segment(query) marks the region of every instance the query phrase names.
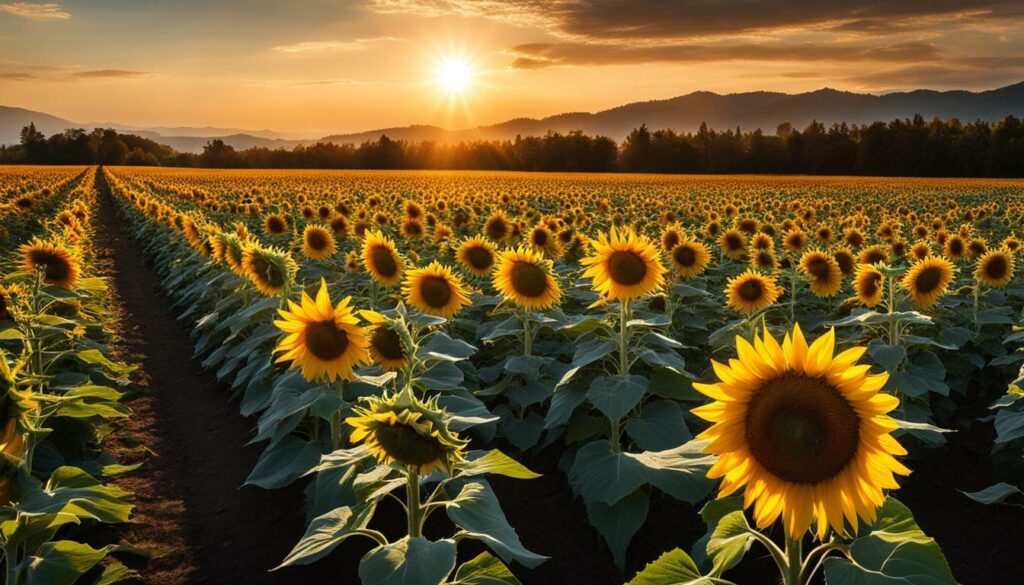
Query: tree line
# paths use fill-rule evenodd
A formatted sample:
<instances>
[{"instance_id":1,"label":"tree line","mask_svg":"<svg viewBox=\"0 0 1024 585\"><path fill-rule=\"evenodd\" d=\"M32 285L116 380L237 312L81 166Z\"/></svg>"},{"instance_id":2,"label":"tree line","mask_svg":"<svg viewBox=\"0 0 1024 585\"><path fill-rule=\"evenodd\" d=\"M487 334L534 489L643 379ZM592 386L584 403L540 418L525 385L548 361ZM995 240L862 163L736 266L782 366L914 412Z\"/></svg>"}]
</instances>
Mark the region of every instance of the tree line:
<instances>
[{"instance_id":1,"label":"tree line","mask_svg":"<svg viewBox=\"0 0 1024 585\"><path fill-rule=\"evenodd\" d=\"M787 123L779 125L774 134L752 131L708 129L703 123L696 133L636 128L619 144L605 136L588 136L579 131L505 140L449 142L391 140L387 135L358 145L321 143L289 149L257 147L238 150L218 139L209 141L201 153L182 153L148 139L107 129L71 130L45 138L32 124L21 131L21 144L0 148L0 163L140 165L227 168L358 169L430 169L600 172L830 174L895 176L1024 177L1024 124L1012 115L996 122L915 118L861 125L811 123L801 131Z\"/></svg>"}]
</instances>

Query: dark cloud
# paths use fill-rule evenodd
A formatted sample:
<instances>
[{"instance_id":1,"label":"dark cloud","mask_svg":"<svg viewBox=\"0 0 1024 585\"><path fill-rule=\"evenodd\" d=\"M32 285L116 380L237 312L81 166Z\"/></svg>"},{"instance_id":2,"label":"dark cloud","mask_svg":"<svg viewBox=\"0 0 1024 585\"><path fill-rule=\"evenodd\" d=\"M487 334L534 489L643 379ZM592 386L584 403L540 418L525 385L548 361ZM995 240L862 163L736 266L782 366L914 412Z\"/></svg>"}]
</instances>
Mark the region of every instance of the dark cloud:
<instances>
[{"instance_id":1,"label":"dark cloud","mask_svg":"<svg viewBox=\"0 0 1024 585\"><path fill-rule=\"evenodd\" d=\"M150 74L145 72L128 70L112 69L104 69L100 70L94 70L77 72L72 75L75 77L81 78L96 79L121 78L133 78L146 76Z\"/></svg>"},{"instance_id":2,"label":"dark cloud","mask_svg":"<svg viewBox=\"0 0 1024 585\"><path fill-rule=\"evenodd\" d=\"M633 64L660 62L685 63L700 63L730 61L748 61L853 62L880 62L901 63L929 61L941 57L938 47L927 43L907 43L877 46L832 44L758 43L702 45L695 44L675 45L640 46L581 43L534 43L515 46L509 51L515 58L511 66L522 70L564 65L584 66L588 65Z\"/></svg>"},{"instance_id":3,"label":"dark cloud","mask_svg":"<svg viewBox=\"0 0 1024 585\"><path fill-rule=\"evenodd\" d=\"M862 74L846 78L845 82L857 86L876 90L890 88L913 87L922 87L936 89L985 89L1002 86L1018 82L1024 77L1024 65L1017 68L994 69L987 67L970 67L937 64L924 66L900 67Z\"/></svg>"},{"instance_id":4,"label":"dark cloud","mask_svg":"<svg viewBox=\"0 0 1024 585\"><path fill-rule=\"evenodd\" d=\"M778 0L771 2L760 0L556 0L545 2L534 0L513 0L505 2L490 0L371 0L377 10L387 12L410 12L434 16L450 14L485 17L514 22L541 23L557 34L592 40L633 39L673 39L740 36L745 34L802 29L834 29L857 31L908 29L918 20L934 21L938 19L997 20L1024 18L1024 3L1019 0L849 0L842 2L819 0Z\"/></svg>"},{"instance_id":5,"label":"dark cloud","mask_svg":"<svg viewBox=\"0 0 1024 585\"><path fill-rule=\"evenodd\" d=\"M0 79L5 80L22 81L32 79L36 77L33 74L25 72L0 72Z\"/></svg>"}]
</instances>

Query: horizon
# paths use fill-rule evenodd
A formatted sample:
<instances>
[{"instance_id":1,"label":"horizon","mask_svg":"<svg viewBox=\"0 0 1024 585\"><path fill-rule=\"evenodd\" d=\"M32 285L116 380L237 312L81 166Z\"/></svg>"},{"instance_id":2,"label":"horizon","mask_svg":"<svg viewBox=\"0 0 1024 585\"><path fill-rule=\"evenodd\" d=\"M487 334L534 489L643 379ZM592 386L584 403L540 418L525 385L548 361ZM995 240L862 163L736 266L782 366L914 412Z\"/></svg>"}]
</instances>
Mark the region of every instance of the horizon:
<instances>
[{"instance_id":1,"label":"horizon","mask_svg":"<svg viewBox=\"0 0 1024 585\"><path fill-rule=\"evenodd\" d=\"M597 112L627 104L669 99L699 91L728 94L764 91L794 94L823 89L880 95L921 89L982 91L1012 85L1024 78L1024 13L1012 2L849 3L808 7L786 2L764 15L743 0L683 5L651 1L630 3L569 0L542 9L530 2L423 0L377 0L309 3L298 7L274 0L204 5L188 1L164 5L112 0L99 5L79 0L57 2L0 2L0 86L6 105L42 112L83 124L110 123L139 128L204 127L276 132L295 139L418 125L455 130L574 112Z\"/></svg>"}]
</instances>

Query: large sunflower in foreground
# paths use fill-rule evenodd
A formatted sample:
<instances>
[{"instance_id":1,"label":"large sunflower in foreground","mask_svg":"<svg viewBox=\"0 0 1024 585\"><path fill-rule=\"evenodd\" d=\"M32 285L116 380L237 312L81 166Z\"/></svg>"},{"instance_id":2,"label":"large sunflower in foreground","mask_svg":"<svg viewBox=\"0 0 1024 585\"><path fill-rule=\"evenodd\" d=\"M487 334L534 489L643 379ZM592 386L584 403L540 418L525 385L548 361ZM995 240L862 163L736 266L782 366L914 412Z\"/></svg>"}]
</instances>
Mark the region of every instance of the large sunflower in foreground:
<instances>
[{"instance_id":1,"label":"large sunflower in foreground","mask_svg":"<svg viewBox=\"0 0 1024 585\"><path fill-rule=\"evenodd\" d=\"M563 292L552 274L551 262L532 250L521 247L514 250L507 250L499 253L497 266L492 277L494 287L504 296L520 306L532 310L545 310L558 303Z\"/></svg>"},{"instance_id":2,"label":"large sunflower in foreground","mask_svg":"<svg viewBox=\"0 0 1024 585\"><path fill-rule=\"evenodd\" d=\"M280 318L273 323L286 334L278 343L273 353L281 353L276 362L291 362L291 368L301 368L303 376L308 382L325 378L331 382L339 378L351 380L355 366L370 361L366 334L352 310L349 296L332 306L326 283L323 278L315 300L303 291L301 304L288 300L289 310L279 310Z\"/></svg>"},{"instance_id":3,"label":"large sunflower in foreground","mask_svg":"<svg viewBox=\"0 0 1024 585\"><path fill-rule=\"evenodd\" d=\"M494 246L481 236L475 236L464 240L457 250L456 255L458 261L471 274L482 277L489 276L494 269L496 260L496 252Z\"/></svg>"},{"instance_id":4,"label":"large sunflower in foreground","mask_svg":"<svg viewBox=\"0 0 1024 585\"><path fill-rule=\"evenodd\" d=\"M350 439L353 444L364 443L379 462L390 465L401 465L420 475L430 474L436 467L451 475L456 464L464 460L464 452L469 443L448 429L445 419L446 413L437 406L437 397L424 402L415 398L410 391L406 390L389 398L370 397L363 405L355 407L356 416L346 418L344 422L353 428Z\"/></svg>"},{"instance_id":5,"label":"large sunflower in foreground","mask_svg":"<svg viewBox=\"0 0 1024 585\"><path fill-rule=\"evenodd\" d=\"M401 280L406 263L398 252L394 242L388 237L377 231L366 231L362 253L363 265L374 280L386 287L393 286Z\"/></svg>"},{"instance_id":6,"label":"large sunflower in foreground","mask_svg":"<svg viewBox=\"0 0 1024 585\"><path fill-rule=\"evenodd\" d=\"M76 253L61 245L36 238L18 248L22 255L21 269L27 272L33 272L39 269L44 269L43 282L67 289L74 289L80 274L80 263Z\"/></svg>"},{"instance_id":7,"label":"large sunflower in foreground","mask_svg":"<svg viewBox=\"0 0 1024 585\"><path fill-rule=\"evenodd\" d=\"M453 316L471 303L466 294L464 285L461 278L449 268L435 261L425 267L407 271L402 287L402 293L408 303L423 313L446 318Z\"/></svg>"},{"instance_id":8,"label":"large sunflower in foreground","mask_svg":"<svg viewBox=\"0 0 1024 585\"><path fill-rule=\"evenodd\" d=\"M735 310L749 314L753 313L774 303L784 290L778 286L774 277L763 275L748 269L743 273L735 277L728 279L725 291L728 306Z\"/></svg>"},{"instance_id":9,"label":"large sunflower in foreground","mask_svg":"<svg viewBox=\"0 0 1024 585\"><path fill-rule=\"evenodd\" d=\"M596 240L591 240L594 254L581 260L581 264L587 267L583 275L592 280L594 290L610 300L631 300L640 298L660 288L664 283L665 270L656 247L644 237L638 236L631 230L619 230L613 226L608 234L600 234Z\"/></svg>"},{"instance_id":10,"label":"large sunflower in foreground","mask_svg":"<svg viewBox=\"0 0 1024 585\"><path fill-rule=\"evenodd\" d=\"M910 293L911 299L914 305L919 308L926 308L934 305L945 292L954 277L954 268L952 263L944 258L933 256L914 263L904 275L901 281L901 286Z\"/></svg>"},{"instance_id":11,"label":"large sunflower in foreground","mask_svg":"<svg viewBox=\"0 0 1024 585\"><path fill-rule=\"evenodd\" d=\"M744 487L744 507L752 507L757 528L765 529L781 517L789 538L798 539L815 523L817 537L823 540L829 528L842 535L856 530L860 520L871 523L885 497L883 490L899 488L893 474L908 475L911 471L894 458L907 453L890 433L898 428L897 422L886 414L899 406L898 398L879 392L888 380L888 373L871 375L868 365L856 365L867 348L855 347L834 355L834 329L808 345L797 324L780 345L766 329L763 337L755 336L753 344L737 336L738 357L727 365L712 361L719 382L711 384L693 384L697 390L715 400L691 412L714 424L698 436L709 442L705 449L720 456L707 477L722 478L718 497L725 497Z\"/></svg>"}]
</instances>

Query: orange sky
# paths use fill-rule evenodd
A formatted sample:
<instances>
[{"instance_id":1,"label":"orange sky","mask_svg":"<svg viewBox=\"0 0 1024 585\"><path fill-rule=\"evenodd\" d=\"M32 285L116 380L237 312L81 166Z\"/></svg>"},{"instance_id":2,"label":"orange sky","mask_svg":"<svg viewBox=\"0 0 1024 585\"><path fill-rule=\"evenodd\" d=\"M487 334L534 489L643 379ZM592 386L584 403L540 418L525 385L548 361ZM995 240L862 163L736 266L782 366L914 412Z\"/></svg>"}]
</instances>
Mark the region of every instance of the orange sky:
<instances>
[{"instance_id":1,"label":"orange sky","mask_svg":"<svg viewBox=\"0 0 1024 585\"><path fill-rule=\"evenodd\" d=\"M311 136L421 123L454 128L493 123L520 116L538 117L569 111L593 111L635 101L664 98L699 90L726 92L761 90L799 92L827 86L858 91L883 92L924 87L938 89L987 89L1024 80L1024 2L928 0L820 2L783 0L767 3L745 0L697 1L639 0L474 0L306 0L224 0L87 0L53 3L0 1L0 103L47 112L79 122L114 122L144 126L214 126L272 130ZM468 63L472 71L466 91L449 93L437 82L437 68L446 58Z\"/></svg>"}]
</instances>

